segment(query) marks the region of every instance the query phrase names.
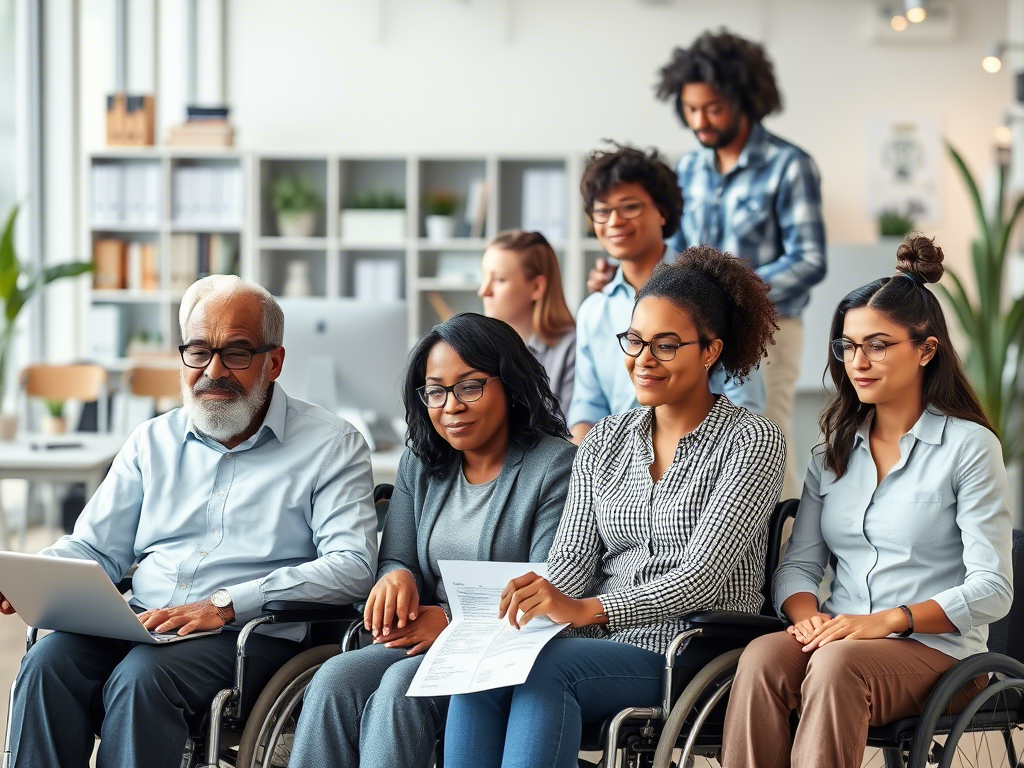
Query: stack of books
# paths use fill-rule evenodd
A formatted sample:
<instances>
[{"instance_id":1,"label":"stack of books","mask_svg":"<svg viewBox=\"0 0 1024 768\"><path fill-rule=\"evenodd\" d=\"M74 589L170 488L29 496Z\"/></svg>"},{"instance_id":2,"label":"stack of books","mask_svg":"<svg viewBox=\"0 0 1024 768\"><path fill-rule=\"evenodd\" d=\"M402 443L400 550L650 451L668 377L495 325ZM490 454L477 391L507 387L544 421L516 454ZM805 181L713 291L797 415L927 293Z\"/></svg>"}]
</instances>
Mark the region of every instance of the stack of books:
<instances>
[{"instance_id":1,"label":"stack of books","mask_svg":"<svg viewBox=\"0 0 1024 768\"><path fill-rule=\"evenodd\" d=\"M156 243L136 240L132 241L113 238L99 238L93 242L93 259L94 263L93 284L95 289L104 290L156 291L159 287L158 251Z\"/></svg>"},{"instance_id":2,"label":"stack of books","mask_svg":"<svg viewBox=\"0 0 1024 768\"><path fill-rule=\"evenodd\" d=\"M204 107L188 106L188 120L180 125L171 127L166 144L173 146L231 147L234 143L234 130L228 121L228 107Z\"/></svg>"}]
</instances>

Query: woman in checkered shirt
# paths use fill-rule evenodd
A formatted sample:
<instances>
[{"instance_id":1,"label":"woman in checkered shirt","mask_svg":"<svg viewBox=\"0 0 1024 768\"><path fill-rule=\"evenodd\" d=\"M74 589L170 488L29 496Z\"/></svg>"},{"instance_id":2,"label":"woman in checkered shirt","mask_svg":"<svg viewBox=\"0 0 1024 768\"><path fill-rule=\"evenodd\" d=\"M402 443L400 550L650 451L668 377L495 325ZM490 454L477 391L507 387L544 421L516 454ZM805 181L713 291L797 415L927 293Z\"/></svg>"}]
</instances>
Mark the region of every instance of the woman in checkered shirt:
<instances>
[{"instance_id":1,"label":"woman in checkered shirt","mask_svg":"<svg viewBox=\"0 0 1024 768\"><path fill-rule=\"evenodd\" d=\"M545 647L523 685L452 697L446 731L445 763L449 768L505 766L576 767L583 722L600 721L627 706L655 706L660 700L665 651L687 613L712 609L760 611L768 519L781 489L785 456L783 436L775 424L709 392L708 377L719 365L731 376L742 378L758 365L777 325L767 286L742 262L705 245L686 249L674 264L659 267L638 294L630 326L618 335L641 408L601 420L584 439L575 460L565 510L548 559L549 580L528 572L505 587L500 609L516 627L542 615L575 628L574 636L557 638Z\"/></svg>"}]
</instances>

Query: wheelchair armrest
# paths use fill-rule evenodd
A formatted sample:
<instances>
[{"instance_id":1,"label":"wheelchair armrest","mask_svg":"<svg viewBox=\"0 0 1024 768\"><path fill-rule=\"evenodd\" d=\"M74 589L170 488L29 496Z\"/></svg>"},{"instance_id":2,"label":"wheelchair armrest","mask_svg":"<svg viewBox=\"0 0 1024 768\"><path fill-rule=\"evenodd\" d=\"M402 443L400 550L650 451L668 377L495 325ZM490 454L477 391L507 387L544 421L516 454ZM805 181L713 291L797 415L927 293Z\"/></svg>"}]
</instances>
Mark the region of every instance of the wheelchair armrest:
<instances>
[{"instance_id":1,"label":"wheelchair armrest","mask_svg":"<svg viewBox=\"0 0 1024 768\"><path fill-rule=\"evenodd\" d=\"M273 623L304 623L334 621L354 621L362 619L362 614L350 605L335 605L323 603L294 601L271 601L263 605L262 614L266 617L271 617Z\"/></svg>"},{"instance_id":2,"label":"wheelchair armrest","mask_svg":"<svg viewBox=\"0 0 1024 768\"><path fill-rule=\"evenodd\" d=\"M714 610L694 613L683 617L686 630L699 629L702 637L736 637L740 639L753 639L759 636L783 630L786 625L780 618L734 611Z\"/></svg>"}]
</instances>

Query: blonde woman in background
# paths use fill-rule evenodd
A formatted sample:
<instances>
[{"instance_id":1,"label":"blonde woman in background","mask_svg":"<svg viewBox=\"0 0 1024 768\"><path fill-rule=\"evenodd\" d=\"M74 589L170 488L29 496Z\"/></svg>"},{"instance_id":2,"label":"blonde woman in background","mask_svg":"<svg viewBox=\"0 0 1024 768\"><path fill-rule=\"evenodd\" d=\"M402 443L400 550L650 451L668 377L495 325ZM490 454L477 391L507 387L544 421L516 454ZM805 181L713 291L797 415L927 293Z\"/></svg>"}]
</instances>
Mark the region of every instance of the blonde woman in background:
<instances>
[{"instance_id":1,"label":"blonde woman in background","mask_svg":"<svg viewBox=\"0 0 1024 768\"><path fill-rule=\"evenodd\" d=\"M482 258L482 284L477 294L482 298L485 315L504 321L517 331L543 366L548 375L550 388L558 399L563 416L567 411L572 397L575 369L575 324L564 297L559 265L553 248L541 233L514 230L501 233L491 241Z\"/></svg>"}]
</instances>

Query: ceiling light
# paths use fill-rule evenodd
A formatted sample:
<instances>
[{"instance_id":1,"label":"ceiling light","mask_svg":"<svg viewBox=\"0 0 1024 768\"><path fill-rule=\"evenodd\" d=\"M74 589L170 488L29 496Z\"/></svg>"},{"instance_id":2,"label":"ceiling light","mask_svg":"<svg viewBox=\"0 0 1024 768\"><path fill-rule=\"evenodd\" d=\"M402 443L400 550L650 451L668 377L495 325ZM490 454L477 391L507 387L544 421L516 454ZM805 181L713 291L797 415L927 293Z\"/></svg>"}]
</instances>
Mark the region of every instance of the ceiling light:
<instances>
[{"instance_id":1,"label":"ceiling light","mask_svg":"<svg viewBox=\"0 0 1024 768\"><path fill-rule=\"evenodd\" d=\"M904 5L906 19L912 23L920 23L924 21L927 15L925 0L905 0Z\"/></svg>"},{"instance_id":2,"label":"ceiling light","mask_svg":"<svg viewBox=\"0 0 1024 768\"><path fill-rule=\"evenodd\" d=\"M1012 145L1012 140L1013 138L1012 131L1009 125L1000 125L995 130L995 138L996 144L1000 147L1008 147Z\"/></svg>"},{"instance_id":3,"label":"ceiling light","mask_svg":"<svg viewBox=\"0 0 1024 768\"><path fill-rule=\"evenodd\" d=\"M989 55L982 59L982 66L985 71L993 74L1000 71L1002 62L999 56Z\"/></svg>"},{"instance_id":4,"label":"ceiling light","mask_svg":"<svg viewBox=\"0 0 1024 768\"><path fill-rule=\"evenodd\" d=\"M892 17L891 22L892 29L899 33L908 28L908 19L902 15L896 15Z\"/></svg>"}]
</instances>

